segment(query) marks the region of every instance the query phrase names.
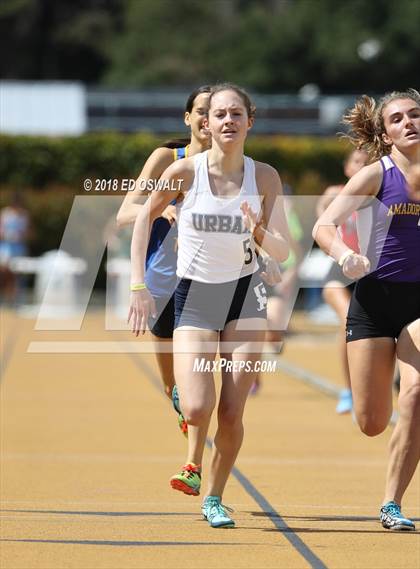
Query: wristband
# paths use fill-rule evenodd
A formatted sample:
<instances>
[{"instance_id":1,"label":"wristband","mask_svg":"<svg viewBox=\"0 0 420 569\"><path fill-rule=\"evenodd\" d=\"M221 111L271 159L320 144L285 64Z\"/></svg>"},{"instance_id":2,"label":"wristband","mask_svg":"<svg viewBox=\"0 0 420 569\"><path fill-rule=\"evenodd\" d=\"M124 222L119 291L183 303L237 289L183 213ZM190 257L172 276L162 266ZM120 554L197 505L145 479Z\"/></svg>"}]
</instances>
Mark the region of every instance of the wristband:
<instances>
[{"instance_id":1,"label":"wristband","mask_svg":"<svg viewBox=\"0 0 420 569\"><path fill-rule=\"evenodd\" d=\"M147 287L145 283L136 283L130 285L130 290L134 292L134 291L138 291L146 289Z\"/></svg>"},{"instance_id":2,"label":"wristband","mask_svg":"<svg viewBox=\"0 0 420 569\"><path fill-rule=\"evenodd\" d=\"M342 268L345 262L348 257L355 254L355 253L353 250L349 249L342 254L338 261L338 265Z\"/></svg>"}]
</instances>

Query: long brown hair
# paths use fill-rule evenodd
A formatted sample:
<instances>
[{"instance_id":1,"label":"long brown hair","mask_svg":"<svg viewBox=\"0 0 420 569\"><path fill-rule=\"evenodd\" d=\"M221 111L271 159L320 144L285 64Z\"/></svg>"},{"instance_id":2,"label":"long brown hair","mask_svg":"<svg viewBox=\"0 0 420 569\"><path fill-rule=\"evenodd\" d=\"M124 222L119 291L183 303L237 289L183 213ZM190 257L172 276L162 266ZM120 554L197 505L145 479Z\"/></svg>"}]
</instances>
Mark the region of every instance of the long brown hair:
<instances>
[{"instance_id":1,"label":"long brown hair","mask_svg":"<svg viewBox=\"0 0 420 569\"><path fill-rule=\"evenodd\" d=\"M377 102L374 98L364 95L356 101L354 107L347 112L343 117L343 123L349 125L349 132L345 135L356 148L367 152L371 160L376 160L385 155L391 152L392 145L386 144L383 139L383 134L386 134L383 116L383 112L385 108L390 102L400 99L410 99L420 106L420 93L414 89L409 89L403 92L395 91L388 93Z\"/></svg>"},{"instance_id":2,"label":"long brown hair","mask_svg":"<svg viewBox=\"0 0 420 569\"><path fill-rule=\"evenodd\" d=\"M200 94L207 93L211 92L211 85L202 85L191 92L186 102L185 107L185 112L191 113L194 106L195 100ZM189 138L177 138L168 140L162 143L161 146L172 149L186 147L191 141L191 137Z\"/></svg>"}]
</instances>

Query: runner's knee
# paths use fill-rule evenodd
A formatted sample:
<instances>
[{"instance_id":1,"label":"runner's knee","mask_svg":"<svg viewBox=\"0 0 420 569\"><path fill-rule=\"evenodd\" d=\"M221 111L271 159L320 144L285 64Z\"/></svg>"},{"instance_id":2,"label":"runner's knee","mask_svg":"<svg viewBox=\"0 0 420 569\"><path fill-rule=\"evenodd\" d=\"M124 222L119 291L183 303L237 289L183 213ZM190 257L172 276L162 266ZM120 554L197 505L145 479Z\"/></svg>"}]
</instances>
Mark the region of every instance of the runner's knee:
<instances>
[{"instance_id":1,"label":"runner's knee","mask_svg":"<svg viewBox=\"0 0 420 569\"><path fill-rule=\"evenodd\" d=\"M389 422L389 417L378 417L368 413L360 413L356 414L357 422L360 429L364 434L370 437L376 436L382 433L386 428Z\"/></svg>"},{"instance_id":2,"label":"runner's knee","mask_svg":"<svg viewBox=\"0 0 420 569\"><path fill-rule=\"evenodd\" d=\"M219 426L223 426L229 428L229 429L242 428L242 422L243 410L235 402L229 403L224 402L219 405L218 414L218 418Z\"/></svg>"},{"instance_id":3,"label":"runner's knee","mask_svg":"<svg viewBox=\"0 0 420 569\"><path fill-rule=\"evenodd\" d=\"M205 401L201 404L186 404L181 401L181 406L184 417L188 424L193 425L200 425L207 421L211 415L214 407Z\"/></svg>"}]
</instances>

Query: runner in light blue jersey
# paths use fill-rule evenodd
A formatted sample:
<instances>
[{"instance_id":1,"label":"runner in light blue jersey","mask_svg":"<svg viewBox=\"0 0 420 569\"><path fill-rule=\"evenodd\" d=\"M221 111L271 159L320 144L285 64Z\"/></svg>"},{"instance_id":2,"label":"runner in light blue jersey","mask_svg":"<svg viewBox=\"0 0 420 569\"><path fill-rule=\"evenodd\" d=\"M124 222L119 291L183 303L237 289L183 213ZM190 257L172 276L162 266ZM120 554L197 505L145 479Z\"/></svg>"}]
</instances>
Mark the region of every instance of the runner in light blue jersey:
<instances>
[{"instance_id":1,"label":"runner in light blue jersey","mask_svg":"<svg viewBox=\"0 0 420 569\"><path fill-rule=\"evenodd\" d=\"M177 240L176 205L174 200L153 224L148 243L145 281L157 304L157 317L148 322L156 344L163 342L170 343L162 352L156 349L156 355L166 395L173 400L174 406L180 413L175 384L173 367L172 340L174 321L174 306L173 295L176 285L176 244ZM206 114L210 87L206 85L198 88L191 93L186 103L184 121L191 132L191 139L173 140L165 143L154 151L146 162L138 178L135 191L128 193L117 215L118 226L133 225L141 208L150 194L148 190L141 190L149 180L158 180L169 165L175 161L202 152L210 146L211 139L203 124ZM186 424L180 414L179 421L181 429L186 433Z\"/></svg>"}]
</instances>

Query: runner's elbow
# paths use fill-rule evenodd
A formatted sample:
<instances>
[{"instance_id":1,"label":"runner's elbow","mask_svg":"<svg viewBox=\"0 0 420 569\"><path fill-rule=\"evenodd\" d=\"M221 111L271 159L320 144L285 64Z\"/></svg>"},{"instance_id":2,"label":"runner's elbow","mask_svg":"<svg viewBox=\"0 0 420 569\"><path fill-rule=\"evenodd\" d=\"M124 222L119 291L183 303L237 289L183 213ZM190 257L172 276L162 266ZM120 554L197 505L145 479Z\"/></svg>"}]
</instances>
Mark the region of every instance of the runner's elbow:
<instances>
[{"instance_id":1,"label":"runner's elbow","mask_svg":"<svg viewBox=\"0 0 420 569\"><path fill-rule=\"evenodd\" d=\"M118 212L116 218L116 224L118 228L121 228L125 225L124 220L124 216L120 213L122 212Z\"/></svg>"},{"instance_id":2,"label":"runner's elbow","mask_svg":"<svg viewBox=\"0 0 420 569\"><path fill-rule=\"evenodd\" d=\"M122 228L123 227L134 223L136 219L136 216L137 212L132 212L128 211L125 209L120 209L120 210L117 214L116 219L116 223L118 228Z\"/></svg>"}]
</instances>

